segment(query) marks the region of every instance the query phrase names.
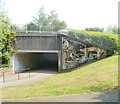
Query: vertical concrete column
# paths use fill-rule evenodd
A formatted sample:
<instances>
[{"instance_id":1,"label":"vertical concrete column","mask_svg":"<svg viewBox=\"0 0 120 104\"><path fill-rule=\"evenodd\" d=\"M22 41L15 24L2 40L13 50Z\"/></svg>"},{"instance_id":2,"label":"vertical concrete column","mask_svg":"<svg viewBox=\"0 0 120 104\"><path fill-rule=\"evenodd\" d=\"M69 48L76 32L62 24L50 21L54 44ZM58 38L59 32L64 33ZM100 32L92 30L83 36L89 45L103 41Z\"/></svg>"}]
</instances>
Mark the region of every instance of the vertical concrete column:
<instances>
[{"instance_id":1,"label":"vertical concrete column","mask_svg":"<svg viewBox=\"0 0 120 104\"><path fill-rule=\"evenodd\" d=\"M60 48L58 51L58 72L60 72L63 68L63 46L62 48L63 44L62 46L63 41L62 43L63 39L62 36L59 36L60 40L59 42Z\"/></svg>"},{"instance_id":2,"label":"vertical concrete column","mask_svg":"<svg viewBox=\"0 0 120 104\"><path fill-rule=\"evenodd\" d=\"M100 51L101 51L98 47L97 49L97 58L100 59Z\"/></svg>"},{"instance_id":3,"label":"vertical concrete column","mask_svg":"<svg viewBox=\"0 0 120 104\"><path fill-rule=\"evenodd\" d=\"M58 51L58 71L59 73L62 69L62 55L61 51Z\"/></svg>"},{"instance_id":4,"label":"vertical concrete column","mask_svg":"<svg viewBox=\"0 0 120 104\"><path fill-rule=\"evenodd\" d=\"M85 44L85 56L88 57L88 50Z\"/></svg>"},{"instance_id":5,"label":"vertical concrete column","mask_svg":"<svg viewBox=\"0 0 120 104\"><path fill-rule=\"evenodd\" d=\"M18 59L17 55L16 54L12 56L12 60L13 68L14 72L17 72L19 70Z\"/></svg>"},{"instance_id":6,"label":"vertical concrete column","mask_svg":"<svg viewBox=\"0 0 120 104\"><path fill-rule=\"evenodd\" d=\"M15 69L15 55L13 55L12 58L12 62L13 72Z\"/></svg>"},{"instance_id":7,"label":"vertical concrete column","mask_svg":"<svg viewBox=\"0 0 120 104\"><path fill-rule=\"evenodd\" d=\"M63 67L65 62L64 55L63 45L64 37L61 37L61 66L62 66L61 70L65 68Z\"/></svg>"}]
</instances>

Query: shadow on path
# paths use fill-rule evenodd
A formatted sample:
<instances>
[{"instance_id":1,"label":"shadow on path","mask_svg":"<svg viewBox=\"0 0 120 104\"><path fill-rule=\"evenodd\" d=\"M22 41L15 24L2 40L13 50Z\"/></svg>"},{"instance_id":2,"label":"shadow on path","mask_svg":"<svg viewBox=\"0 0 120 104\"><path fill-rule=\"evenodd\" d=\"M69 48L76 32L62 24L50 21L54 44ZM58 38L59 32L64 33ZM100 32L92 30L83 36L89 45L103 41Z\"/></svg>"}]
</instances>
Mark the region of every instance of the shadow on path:
<instances>
[{"instance_id":1,"label":"shadow on path","mask_svg":"<svg viewBox=\"0 0 120 104\"><path fill-rule=\"evenodd\" d=\"M119 98L118 94L118 90L110 90L112 91L107 91L102 93L95 97L94 98L95 100L99 99L97 100L101 100L101 102L118 102L118 96Z\"/></svg>"}]
</instances>

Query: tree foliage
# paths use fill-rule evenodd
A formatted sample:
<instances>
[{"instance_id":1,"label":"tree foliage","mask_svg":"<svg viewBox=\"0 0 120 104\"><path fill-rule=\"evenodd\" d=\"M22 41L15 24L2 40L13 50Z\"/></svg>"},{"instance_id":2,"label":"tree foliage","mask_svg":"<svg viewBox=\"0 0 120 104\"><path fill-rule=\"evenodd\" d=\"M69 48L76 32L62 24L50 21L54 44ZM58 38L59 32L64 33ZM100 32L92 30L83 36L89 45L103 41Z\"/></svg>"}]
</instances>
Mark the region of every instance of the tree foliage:
<instances>
[{"instance_id":1,"label":"tree foliage","mask_svg":"<svg viewBox=\"0 0 120 104\"><path fill-rule=\"evenodd\" d=\"M12 51L13 51L12 44L15 40L15 33L12 31L11 30L13 27L11 24L6 12L4 10L2 6L2 2L0 2L0 53L1 63L4 64L9 64L10 63L10 59Z\"/></svg>"},{"instance_id":2,"label":"tree foliage","mask_svg":"<svg viewBox=\"0 0 120 104\"><path fill-rule=\"evenodd\" d=\"M109 25L106 29L106 32L116 34L120 34L120 28L119 28L115 25L111 26L113 25Z\"/></svg>"},{"instance_id":3,"label":"tree foliage","mask_svg":"<svg viewBox=\"0 0 120 104\"><path fill-rule=\"evenodd\" d=\"M41 7L39 11L38 10L38 14L37 17L33 17L33 21L27 24L26 27L27 25L27 30L43 31L57 31L61 29L65 29L67 26L67 25L64 21L60 21L58 18L58 15L55 10L50 11L49 14L46 13L44 7Z\"/></svg>"}]
</instances>

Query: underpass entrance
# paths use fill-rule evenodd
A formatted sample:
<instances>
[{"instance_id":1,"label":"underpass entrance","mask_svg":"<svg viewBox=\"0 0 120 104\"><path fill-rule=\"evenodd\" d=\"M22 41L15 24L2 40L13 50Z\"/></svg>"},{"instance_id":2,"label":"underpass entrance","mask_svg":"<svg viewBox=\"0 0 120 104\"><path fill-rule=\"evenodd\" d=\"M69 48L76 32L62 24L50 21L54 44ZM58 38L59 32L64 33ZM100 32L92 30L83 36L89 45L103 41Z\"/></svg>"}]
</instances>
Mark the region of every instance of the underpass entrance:
<instances>
[{"instance_id":1,"label":"underpass entrance","mask_svg":"<svg viewBox=\"0 0 120 104\"><path fill-rule=\"evenodd\" d=\"M23 53L15 54L13 58L14 58L13 64L14 66L14 71L17 72L21 72L25 70L27 70L27 68L30 68L32 70L43 70L43 69L51 71L56 71L57 73L58 69L58 53L41 53L29 52L25 52Z\"/></svg>"}]
</instances>

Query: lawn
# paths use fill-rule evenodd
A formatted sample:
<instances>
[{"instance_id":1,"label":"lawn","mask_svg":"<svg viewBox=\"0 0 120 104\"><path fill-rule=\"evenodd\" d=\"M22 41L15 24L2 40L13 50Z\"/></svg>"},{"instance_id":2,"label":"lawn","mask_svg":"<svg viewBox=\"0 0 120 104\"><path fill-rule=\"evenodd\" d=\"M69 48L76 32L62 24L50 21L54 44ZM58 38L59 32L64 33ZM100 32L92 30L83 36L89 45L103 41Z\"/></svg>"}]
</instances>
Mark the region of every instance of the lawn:
<instances>
[{"instance_id":1,"label":"lawn","mask_svg":"<svg viewBox=\"0 0 120 104\"><path fill-rule=\"evenodd\" d=\"M68 70L55 74L54 75L44 79L44 80L32 83L33 84L27 84L16 86L6 87L2 88L2 93L3 99L9 99L26 98L30 98L44 96L58 95L67 94L73 94L88 93L104 91L111 90L117 88L118 84L118 56L116 55L94 62L95 63L90 63L86 65L84 65L74 70Z\"/></svg>"}]
</instances>

